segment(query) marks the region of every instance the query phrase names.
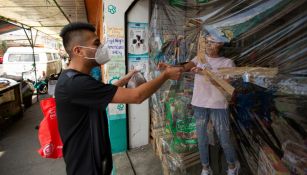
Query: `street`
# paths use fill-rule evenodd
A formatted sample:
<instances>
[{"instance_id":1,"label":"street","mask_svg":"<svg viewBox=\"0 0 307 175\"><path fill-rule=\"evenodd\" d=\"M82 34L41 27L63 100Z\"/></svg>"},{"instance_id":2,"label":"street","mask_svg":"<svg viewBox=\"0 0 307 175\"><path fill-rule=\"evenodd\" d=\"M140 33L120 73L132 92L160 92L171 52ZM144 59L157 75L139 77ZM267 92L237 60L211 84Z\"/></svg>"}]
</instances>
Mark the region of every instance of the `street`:
<instances>
[{"instance_id":1,"label":"street","mask_svg":"<svg viewBox=\"0 0 307 175\"><path fill-rule=\"evenodd\" d=\"M34 103L31 107L25 110L22 118L12 124L0 137L0 174L11 175L21 174L24 175L39 175L43 174L48 175L66 175L64 159L48 159L40 157L37 151L40 147L38 139L38 130L36 129L43 117L39 103ZM144 175L142 174L151 175L162 174L162 167L159 158L155 155L151 145L147 145L142 147L113 155L114 165L115 169L117 175Z\"/></svg>"}]
</instances>

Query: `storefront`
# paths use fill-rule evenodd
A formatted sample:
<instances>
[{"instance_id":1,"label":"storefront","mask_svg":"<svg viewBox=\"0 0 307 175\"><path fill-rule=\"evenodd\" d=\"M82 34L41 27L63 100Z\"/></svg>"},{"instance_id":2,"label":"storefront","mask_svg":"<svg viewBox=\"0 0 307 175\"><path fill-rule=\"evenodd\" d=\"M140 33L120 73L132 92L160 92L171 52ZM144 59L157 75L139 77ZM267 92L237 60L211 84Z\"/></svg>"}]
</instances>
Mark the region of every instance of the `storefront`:
<instances>
[{"instance_id":1,"label":"storefront","mask_svg":"<svg viewBox=\"0 0 307 175\"><path fill-rule=\"evenodd\" d=\"M214 36L219 43L224 43L220 55L234 61L236 68L212 70L206 71L204 77L215 85L227 98L229 105L231 133L235 147L244 174L304 174L306 167L306 105L307 86L306 81L306 24L306 13L303 8L307 5L304 1L293 2L288 0L272 1L259 1L255 2L247 1L222 1L157 0L152 2L150 7L151 15L149 26L149 78L153 78L160 73L156 68L158 63L162 62L172 65L181 65L197 57L206 59L205 53L206 42L201 40L206 35ZM150 107L151 115L151 131L152 141L166 171L173 173L189 174L189 168L200 163L197 144L196 125L191 103L194 81L194 75L186 72L179 81L168 81L151 99ZM215 135L215 126L208 125L208 136L216 139L209 138L211 145L219 145L218 140ZM219 168L215 171L225 172L227 167ZM222 81L224 78L230 79L230 83ZM223 162L223 158L214 161ZM206 95L202 98L211 98Z\"/></svg>"}]
</instances>

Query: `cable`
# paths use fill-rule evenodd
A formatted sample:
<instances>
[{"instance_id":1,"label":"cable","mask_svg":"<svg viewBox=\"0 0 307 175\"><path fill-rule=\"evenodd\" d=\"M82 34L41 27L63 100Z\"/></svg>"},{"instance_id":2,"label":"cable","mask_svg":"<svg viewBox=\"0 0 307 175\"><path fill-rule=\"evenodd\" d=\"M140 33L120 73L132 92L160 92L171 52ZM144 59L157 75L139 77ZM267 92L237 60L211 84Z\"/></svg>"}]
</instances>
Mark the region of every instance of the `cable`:
<instances>
[{"instance_id":1,"label":"cable","mask_svg":"<svg viewBox=\"0 0 307 175\"><path fill-rule=\"evenodd\" d=\"M126 154L128 158L133 171L134 175L136 175L136 172L131 160L130 155L129 157L129 153L130 152L126 151Z\"/></svg>"},{"instance_id":2,"label":"cable","mask_svg":"<svg viewBox=\"0 0 307 175\"><path fill-rule=\"evenodd\" d=\"M71 23L70 19L68 17L59 5L56 1L57 0L53 0L56 5L61 12L68 21L70 23Z\"/></svg>"}]
</instances>

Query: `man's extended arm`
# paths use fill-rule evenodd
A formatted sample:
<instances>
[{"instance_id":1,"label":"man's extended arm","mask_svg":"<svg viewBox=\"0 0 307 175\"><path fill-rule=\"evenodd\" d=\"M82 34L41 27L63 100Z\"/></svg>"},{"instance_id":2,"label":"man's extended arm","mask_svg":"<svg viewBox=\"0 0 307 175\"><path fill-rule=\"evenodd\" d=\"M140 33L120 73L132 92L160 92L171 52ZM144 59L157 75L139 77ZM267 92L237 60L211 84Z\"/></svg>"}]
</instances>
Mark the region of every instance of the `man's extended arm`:
<instances>
[{"instance_id":1,"label":"man's extended arm","mask_svg":"<svg viewBox=\"0 0 307 175\"><path fill-rule=\"evenodd\" d=\"M139 104L149 97L160 88L165 81L169 79L178 80L183 70L183 68L179 68L179 67L172 68L168 67L161 74L161 75L154 79L135 88L130 89L126 88L119 87L117 91L112 100L112 103L135 103Z\"/></svg>"}]
</instances>

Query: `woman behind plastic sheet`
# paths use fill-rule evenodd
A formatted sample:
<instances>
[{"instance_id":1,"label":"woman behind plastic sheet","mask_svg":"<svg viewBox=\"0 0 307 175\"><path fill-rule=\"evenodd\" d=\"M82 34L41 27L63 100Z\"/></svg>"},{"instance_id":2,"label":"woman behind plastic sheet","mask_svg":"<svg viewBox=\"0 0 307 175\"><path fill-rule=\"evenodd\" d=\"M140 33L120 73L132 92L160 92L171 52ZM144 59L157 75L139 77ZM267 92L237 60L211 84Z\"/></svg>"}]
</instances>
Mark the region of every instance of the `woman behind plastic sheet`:
<instances>
[{"instance_id":1,"label":"woman behind plastic sheet","mask_svg":"<svg viewBox=\"0 0 307 175\"><path fill-rule=\"evenodd\" d=\"M194 111L194 116L196 119L196 124L198 139L198 145L200 153L200 156L203 167L201 175L213 175L209 165L209 143L207 127L210 119L212 123L224 152L228 165L227 175L237 175L239 171L240 165L237 159L235 151L230 139L230 129L229 118L228 103L224 95L211 83L209 79L199 73L204 69L208 69L215 73L218 68L227 67L233 67L235 66L234 62L230 59L220 56L220 51L224 44L223 42L219 42L216 38L210 35L205 35L205 51L204 58L200 58L196 57L183 66L184 71L191 71L195 72L194 88L191 105L192 103ZM158 68L162 69L171 66L164 63L160 63Z\"/></svg>"}]
</instances>

